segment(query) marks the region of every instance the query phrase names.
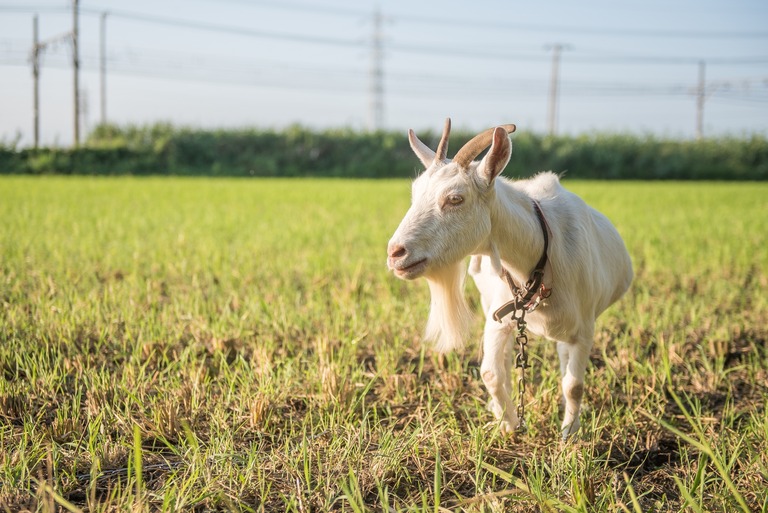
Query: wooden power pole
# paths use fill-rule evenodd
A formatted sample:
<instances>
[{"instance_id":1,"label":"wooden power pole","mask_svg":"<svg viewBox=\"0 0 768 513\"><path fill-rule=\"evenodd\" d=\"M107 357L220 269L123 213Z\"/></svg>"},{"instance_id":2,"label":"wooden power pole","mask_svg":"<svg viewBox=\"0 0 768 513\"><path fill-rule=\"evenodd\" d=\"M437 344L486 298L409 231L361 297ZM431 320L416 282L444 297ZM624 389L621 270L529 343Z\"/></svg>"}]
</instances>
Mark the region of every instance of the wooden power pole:
<instances>
[{"instance_id":1,"label":"wooden power pole","mask_svg":"<svg viewBox=\"0 0 768 513\"><path fill-rule=\"evenodd\" d=\"M557 127L557 110L559 79L559 68L561 51L563 50L563 46L560 44L554 44L552 47L553 52L552 63L552 68L550 86L550 91L548 109L548 132L550 136L556 135Z\"/></svg>"},{"instance_id":2,"label":"wooden power pole","mask_svg":"<svg viewBox=\"0 0 768 513\"><path fill-rule=\"evenodd\" d=\"M696 130L696 139L701 139L703 136L703 124L704 106L706 98L706 83L705 81L706 65L705 61L700 61L699 66L697 95Z\"/></svg>"}]
</instances>

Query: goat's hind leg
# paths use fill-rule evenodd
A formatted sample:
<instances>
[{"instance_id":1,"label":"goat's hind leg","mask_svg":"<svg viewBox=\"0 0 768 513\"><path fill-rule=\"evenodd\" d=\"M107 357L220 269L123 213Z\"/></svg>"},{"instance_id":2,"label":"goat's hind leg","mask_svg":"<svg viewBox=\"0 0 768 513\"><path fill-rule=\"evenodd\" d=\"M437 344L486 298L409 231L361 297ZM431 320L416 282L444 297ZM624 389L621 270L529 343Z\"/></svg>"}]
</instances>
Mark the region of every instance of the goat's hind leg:
<instances>
[{"instance_id":1,"label":"goat's hind leg","mask_svg":"<svg viewBox=\"0 0 768 513\"><path fill-rule=\"evenodd\" d=\"M564 417L561 429L563 440L567 438L578 430L580 426L579 416L584 392L584 379L590 351L592 346L592 337L591 333L587 336L579 336L572 342L557 342L562 378L562 388L564 403Z\"/></svg>"}]
</instances>

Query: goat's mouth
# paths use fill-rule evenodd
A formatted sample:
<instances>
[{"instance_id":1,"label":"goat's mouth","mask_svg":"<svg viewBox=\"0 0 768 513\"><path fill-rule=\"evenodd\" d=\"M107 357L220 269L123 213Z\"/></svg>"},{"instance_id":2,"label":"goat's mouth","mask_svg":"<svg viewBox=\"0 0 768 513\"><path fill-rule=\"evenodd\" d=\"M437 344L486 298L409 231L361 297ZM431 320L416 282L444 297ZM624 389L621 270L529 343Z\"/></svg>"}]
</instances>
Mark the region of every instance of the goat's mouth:
<instances>
[{"instance_id":1,"label":"goat's mouth","mask_svg":"<svg viewBox=\"0 0 768 513\"><path fill-rule=\"evenodd\" d=\"M391 267L396 277L403 279L413 279L423 274L427 267L427 258L424 258L409 264L402 266L398 265Z\"/></svg>"}]
</instances>

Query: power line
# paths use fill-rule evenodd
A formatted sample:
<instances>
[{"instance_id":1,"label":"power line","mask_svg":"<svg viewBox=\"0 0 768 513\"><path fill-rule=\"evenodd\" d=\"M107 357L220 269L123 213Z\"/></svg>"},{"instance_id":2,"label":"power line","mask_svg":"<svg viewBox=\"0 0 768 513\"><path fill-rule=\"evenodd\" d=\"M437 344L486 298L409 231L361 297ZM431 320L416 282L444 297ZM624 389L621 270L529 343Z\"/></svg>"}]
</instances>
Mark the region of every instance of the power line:
<instances>
[{"instance_id":1,"label":"power line","mask_svg":"<svg viewBox=\"0 0 768 513\"><path fill-rule=\"evenodd\" d=\"M338 77L345 80L364 77L371 69L358 66L341 67L337 65L331 66L315 63L291 63L274 59L257 59L223 58L219 55L195 52L165 51L156 48L138 47L130 47L111 52L108 61L111 65L122 65L138 60L147 65L177 69L206 69L212 71L249 70L258 70L262 73L280 71L327 77ZM438 83L469 87L480 83L497 82L504 83L512 80L516 83L535 88L546 87L547 82L542 78L537 79L499 74L495 75L485 74L479 78L472 74L461 74L405 69L389 69L386 76L393 81L417 81L427 85ZM574 88L585 86L594 88L603 85L609 89L644 90L657 84L656 80L647 83L583 82L576 80L566 80L562 85L571 92ZM743 77L710 81L710 84L717 84L719 89L742 87L748 83L758 87L767 86L766 77L761 76ZM0 38L0 46L6 44L10 50L5 52L5 56L18 56L18 61L6 61L7 64L23 64L26 53L20 40ZM86 52L82 59L97 60L96 54ZM676 86L686 91L690 88L690 84ZM570 53L567 60L571 61L573 57Z\"/></svg>"},{"instance_id":2,"label":"power line","mask_svg":"<svg viewBox=\"0 0 768 513\"><path fill-rule=\"evenodd\" d=\"M671 38L688 39L692 38L699 39L711 38L716 39L745 39L768 38L768 31L741 31L671 30L649 29L614 29L598 27L580 27L556 25L528 24L497 22L486 20L472 20L444 17L403 16L399 15L390 17L395 22L413 23L423 25L435 25L444 26L448 25L477 28L485 30L536 32L550 31L561 33L584 34L625 37L629 36L636 37ZM283 10L313 12L325 14L362 18L368 15L367 11L353 9L319 6L315 4L292 2L284 2L253 0L223 0L229 2L247 5L263 5ZM218 2L222 0L213 0Z\"/></svg>"},{"instance_id":3,"label":"power line","mask_svg":"<svg viewBox=\"0 0 768 513\"><path fill-rule=\"evenodd\" d=\"M164 55L150 55L127 59L109 57L111 72L127 75L246 85L260 87L289 87L293 89L356 92L361 94L365 93L364 69L282 66L271 63L268 67L258 63L244 67L241 61L221 62L211 65L200 62L193 54L184 59L181 54L171 53ZM541 96L546 90L546 81L542 79L531 79L512 77L498 77L490 81L486 77L468 78L434 74L420 75L392 72L387 75L395 79L390 86L390 93L400 94L448 97L462 96L468 94L488 94L503 97L512 94L532 94ZM662 84L612 83L562 80L559 87L570 97L598 95L629 96L691 96L690 84ZM99 56L86 54L82 58L84 70L99 71ZM51 67L66 68L66 61L50 62ZM766 79L757 77L750 80L754 84L762 84ZM750 90L743 88L733 94L750 94ZM23 58L5 63L12 64L24 64ZM441 84L439 89L430 88L437 80ZM718 93L725 94L732 91L723 89ZM758 86L753 92L762 91ZM357 82L349 79L357 77Z\"/></svg>"},{"instance_id":4,"label":"power line","mask_svg":"<svg viewBox=\"0 0 768 513\"><path fill-rule=\"evenodd\" d=\"M363 48L368 44L363 38L355 39L346 39L250 29L238 26L215 24L139 13L121 10L109 10L109 15L128 20L242 36L283 40L304 43ZM768 56L696 57L640 55L590 55L577 52L569 58L569 62L582 62L626 64L696 64L704 59L709 63L723 65L768 64ZM409 44L389 43L387 49L393 51L435 55L450 58L465 58L489 60L522 61L542 61L547 58L543 53L527 52L499 52L471 50L441 46L430 46ZM24 6L0 6L0 11L7 10L19 12L35 12L35 9ZM100 16L105 11L89 8L81 8L80 13ZM66 12L65 8L40 6L42 10L53 10L59 12ZM453 20L452 23L459 23L463 20ZM511 25L501 25L511 29ZM275 2L263 2L270 5ZM395 16L390 19L400 19ZM302 4L290 4L295 6Z\"/></svg>"},{"instance_id":5,"label":"power line","mask_svg":"<svg viewBox=\"0 0 768 513\"><path fill-rule=\"evenodd\" d=\"M370 70L363 67L343 67L318 64L292 64L277 60L245 60L237 58L226 59L214 54L162 51L152 48L133 47L110 53L107 60L111 67L120 68L125 72L135 69L150 70L154 68L165 69L172 73L183 71L206 73L214 72L248 76L255 75L287 80L297 80L314 78L319 81L334 79L348 82L356 78L362 83L364 77ZM543 78L529 78L512 75L483 75L412 71L394 69L387 73L393 84L406 83L425 87L439 83L442 90L454 88L458 91L473 92L476 88L506 90L513 86L523 89L546 89L547 81ZM567 79L561 82L563 90L572 93L611 91L642 94L651 92L691 94L690 83L658 85L656 81L646 83L630 82L599 82ZM768 87L768 78L760 76L710 80L708 88L716 87L720 90L754 88L759 89ZM5 64L24 64L26 52L20 48L6 52ZM81 58L89 69L97 69L101 58L101 52L87 51ZM63 56L49 55L63 61ZM0 39L0 44L11 40Z\"/></svg>"},{"instance_id":6,"label":"power line","mask_svg":"<svg viewBox=\"0 0 768 513\"><path fill-rule=\"evenodd\" d=\"M254 0L213 0L217 3L233 3L252 7L261 6L282 10L312 12L322 14L357 18L362 19L370 16L370 11L325 6L321 6L314 4L286 1Z\"/></svg>"},{"instance_id":7,"label":"power line","mask_svg":"<svg viewBox=\"0 0 768 513\"><path fill-rule=\"evenodd\" d=\"M71 9L67 7L59 5L0 5L0 11L10 12L27 13L51 12L66 13L71 12Z\"/></svg>"},{"instance_id":8,"label":"power line","mask_svg":"<svg viewBox=\"0 0 768 513\"><path fill-rule=\"evenodd\" d=\"M425 25L454 26L479 28L485 31L489 30L527 32L551 32L622 37L641 37L684 39L755 39L768 38L768 31L745 31L741 30L721 31L674 29L639 29L592 27L579 27L564 25L551 25L502 22L490 20L471 20L437 16L398 16L391 16L392 21ZM281 2L265 0L212 0L218 3L222 1L251 6L260 5L282 10L310 12L332 15L362 18L369 16L369 12L361 10L326 6L291 1Z\"/></svg>"},{"instance_id":9,"label":"power line","mask_svg":"<svg viewBox=\"0 0 768 513\"><path fill-rule=\"evenodd\" d=\"M235 35L252 37L285 40L306 43L353 47L364 47L366 43L363 39L346 39L290 33L259 30L238 26L209 23L119 10L109 9L108 13L111 17L162 25ZM0 11L27 12L38 12L47 11L66 12L66 9L55 7L43 7L36 9L28 7L6 6L0 6ZM96 15L101 16L103 9L79 8L82 14Z\"/></svg>"},{"instance_id":10,"label":"power line","mask_svg":"<svg viewBox=\"0 0 768 513\"><path fill-rule=\"evenodd\" d=\"M251 29L238 26L217 24L150 15L119 10L109 10L108 14L112 17L163 25L236 35L252 37L285 40L305 43L352 47L362 47L366 43L361 39L346 39L268 31ZM88 11L93 14L93 10ZM97 12L101 14L102 10Z\"/></svg>"},{"instance_id":11,"label":"power line","mask_svg":"<svg viewBox=\"0 0 768 513\"><path fill-rule=\"evenodd\" d=\"M768 31L724 31L684 30L638 29L588 27L580 27L557 25L524 24L501 22L490 20L477 21L443 17L421 17L410 16L406 17L396 17L398 21L426 24L453 25L464 27L476 27L486 30L490 29L508 31L545 32L597 35L617 37L642 37L688 39L747 39L768 38Z\"/></svg>"}]
</instances>

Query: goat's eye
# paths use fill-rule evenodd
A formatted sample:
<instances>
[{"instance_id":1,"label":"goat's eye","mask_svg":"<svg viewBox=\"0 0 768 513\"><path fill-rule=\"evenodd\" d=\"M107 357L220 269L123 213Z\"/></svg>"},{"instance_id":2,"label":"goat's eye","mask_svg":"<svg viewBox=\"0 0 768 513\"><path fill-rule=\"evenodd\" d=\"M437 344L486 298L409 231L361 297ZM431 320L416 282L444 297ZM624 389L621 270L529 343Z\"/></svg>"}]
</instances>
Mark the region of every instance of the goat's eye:
<instances>
[{"instance_id":1,"label":"goat's eye","mask_svg":"<svg viewBox=\"0 0 768 513\"><path fill-rule=\"evenodd\" d=\"M452 195L448 195L445 199L445 205L448 206L457 206L463 203L464 199L461 195L455 194L450 194Z\"/></svg>"}]
</instances>

